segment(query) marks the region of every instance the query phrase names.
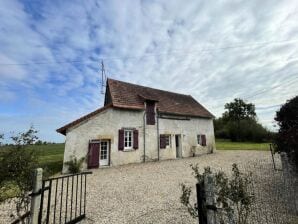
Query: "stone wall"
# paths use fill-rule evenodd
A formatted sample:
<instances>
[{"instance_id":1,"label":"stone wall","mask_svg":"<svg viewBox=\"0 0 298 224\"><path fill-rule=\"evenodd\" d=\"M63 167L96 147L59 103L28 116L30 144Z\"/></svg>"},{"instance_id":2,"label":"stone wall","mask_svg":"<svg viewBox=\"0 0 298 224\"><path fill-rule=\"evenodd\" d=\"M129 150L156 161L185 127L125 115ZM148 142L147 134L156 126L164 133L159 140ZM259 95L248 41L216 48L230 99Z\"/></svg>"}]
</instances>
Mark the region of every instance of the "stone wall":
<instances>
[{"instance_id":1,"label":"stone wall","mask_svg":"<svg viewBox=\"0 0 298 224\"><path fill-rule=\"evenodd\" d=\"M110 108L81 123L67 130L64 157L64 161L69 161L72 155L76 156L77 158L86 157L88 150L89 141L93 139L109 139L111 142L111 154L110 156L111 166L133 163L138 163L143 161L144 151L144 132L143 123L144 111L124 110ZM212 119L194 118L186 120L163 119L159 118L159 134L169 134L171 137L171 146L164 149L160 149L160 160L176 158L175 134L181 135L182 153L182 157L187 157L192 156L192 151L194 150L196 154L209 153L215 150L215 145L213 125ZM128 152L122 151L118 151L118 130L122 128L136 128L139 132L139 148ZM145 125L145 142L146 156L147 160L156 160L158 157L157 122L155 125ZM205 134L207 138L207 146L203 147L197 145L197 134ZM62 171L67 172L67 170L65 166ZM84 169L86 169L87 165L85 162Z\"/></svg>"}]
</instances>

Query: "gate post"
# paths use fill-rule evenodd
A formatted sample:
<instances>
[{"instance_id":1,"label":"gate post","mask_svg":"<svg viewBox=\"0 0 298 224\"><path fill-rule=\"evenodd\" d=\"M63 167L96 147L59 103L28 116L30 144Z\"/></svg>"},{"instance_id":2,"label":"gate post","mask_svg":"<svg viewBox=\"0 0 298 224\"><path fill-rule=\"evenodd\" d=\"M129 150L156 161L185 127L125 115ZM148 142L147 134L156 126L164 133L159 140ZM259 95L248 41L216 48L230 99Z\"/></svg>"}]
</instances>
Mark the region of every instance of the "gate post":
<instances>
[{"instance_id":1,"label":"gate post","mask_svg":"<svg viewBox=\"0 0 298 224\"><path fill-rule=\"evenodd\" d=\"M40 194L42 186L42 177L43 169L41 168L37 168L34 172L33 187L31 203L31 207L30 212L31 215L30 224L38 224L38 219L40 206L41 196Z\"/></svg>"},{"instance_id":2,"label":"gate post","mask_svg":"<svg viewBox=\"0 0 298 224\"><path fill-rule=\"evenodd\" d=\"M216 224L216 211L217 209L215 199L215 189L214 176L210 174L206 174L204 177L205 199L206 201L206 205L207 224Z\"/></svg>"}]
</instances>

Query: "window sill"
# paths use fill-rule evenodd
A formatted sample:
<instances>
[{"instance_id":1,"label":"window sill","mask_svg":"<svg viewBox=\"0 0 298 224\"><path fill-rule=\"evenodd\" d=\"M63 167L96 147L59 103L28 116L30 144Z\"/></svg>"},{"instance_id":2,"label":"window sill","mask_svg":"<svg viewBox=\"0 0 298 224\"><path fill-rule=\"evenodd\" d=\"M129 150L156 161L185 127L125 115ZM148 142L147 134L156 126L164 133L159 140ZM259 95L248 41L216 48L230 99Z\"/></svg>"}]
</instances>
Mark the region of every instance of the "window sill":
<instances>
[{"instance_id":1,"label":"window sill","mask_svg":"<svg viewBox=\"0 0 298 224\"><path fill-rule=\"evenodd\" d=\"M136 150L132 148L128 148L123 150L125 152L135 151Z\"/></svg>"}]
</instances>

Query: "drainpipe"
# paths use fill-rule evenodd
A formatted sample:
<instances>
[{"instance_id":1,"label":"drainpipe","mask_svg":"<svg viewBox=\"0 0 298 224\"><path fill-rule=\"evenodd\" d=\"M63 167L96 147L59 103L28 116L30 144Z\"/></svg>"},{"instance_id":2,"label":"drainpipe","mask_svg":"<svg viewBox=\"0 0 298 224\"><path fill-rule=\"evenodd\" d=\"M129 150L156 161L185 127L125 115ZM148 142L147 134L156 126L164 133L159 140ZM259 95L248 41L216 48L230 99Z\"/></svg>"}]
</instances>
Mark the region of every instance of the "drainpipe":
<instances>
[{"instance_id":1,"label":"drainpipe","mask_svg":"<svg viewBox=\"0 0 298 224\"><path fill-rule=\"evenodd\" d=\"M146 156L145 151L145 145L146 147L145 141L146 137L144 136L146 136L145 129L145 120L146 110L144 111L143 120L143 144L144 150L143 161L145 164L145 154Z\"/></svg>"},{"instance_id":2,"label":"drainpipe","mask_svg":"<svg viewBox=\"0 0 298 224\"><path fill-rule=\"evenodd\" d=\"M160 159L160 148L159 133L159 117L158 108L156 111L157 117L156 115L157 123L157 144L158 158L158 162Z\"/></svg>"}]
</instances>

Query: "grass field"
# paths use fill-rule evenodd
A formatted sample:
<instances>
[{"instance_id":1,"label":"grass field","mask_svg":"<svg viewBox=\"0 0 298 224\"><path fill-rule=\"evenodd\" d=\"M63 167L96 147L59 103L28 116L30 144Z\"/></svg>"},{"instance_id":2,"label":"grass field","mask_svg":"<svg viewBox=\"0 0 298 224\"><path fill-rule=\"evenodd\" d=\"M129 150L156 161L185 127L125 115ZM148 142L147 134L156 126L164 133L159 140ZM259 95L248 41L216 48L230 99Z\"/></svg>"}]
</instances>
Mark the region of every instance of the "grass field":
<instances>
[{"instance_id":1,"label":"grass field","mask_svg":"<svg viewBox=\"0 0 298 224\"><path fill-rule=\"evenodd\" d=\"M64 145L64 143L60 143L58 144L38 145L34 145L30 146L32 150L34 150L36 153L38 157L40 165L44 170L47 176L50 176L56 173L61 172L63 163Z\"/></svg>"},{"instance_id":2,"label":"grass field","mask_svg":"<svg viewBox=\"0 0 298 224\"><path fill-rule=\"evenodd\" d=\"M228 140L224 139L216 139L216 149L219 150L250 150L265 151L269 150L269 143L261 143L243 142L232 142Z\"/></svg>"},{"instance_id":3,"label":"grass field","mask_svg":"<svg viewBox=\"0 0 298 224\"><path fill-rule=\"evenodd\" d=\"M33 150L36 154L38 158L38 162L39 162L38 166L44 169L44 176L46 177L50 176L59 172L61 172L63 163L64 145L64 143L60 143L56 144L38 145L31 145L26 148L29 149ZM0 150L5 150L8 148L4 146L0 148L2 149Z\"/></svg>"},{"instance_id":4,"label":"grass field","mask_svg":"<svg viewBox=\"0 0 298 224\"><path fill-rule=\"evenodd\" d=\"M45 172L44 173L45 176L50 176L57 173L61 172L63 163L64 143L57 144L39 145L34 145L27 147L35 151L38 157L39 162L39 166L43 168ZM238 142L231 142L228 140L220 139L216 139L216 148L219 150L260 150L262 151L269 150L269 143L260 143Z\"/></svg>"}]
</instances>

